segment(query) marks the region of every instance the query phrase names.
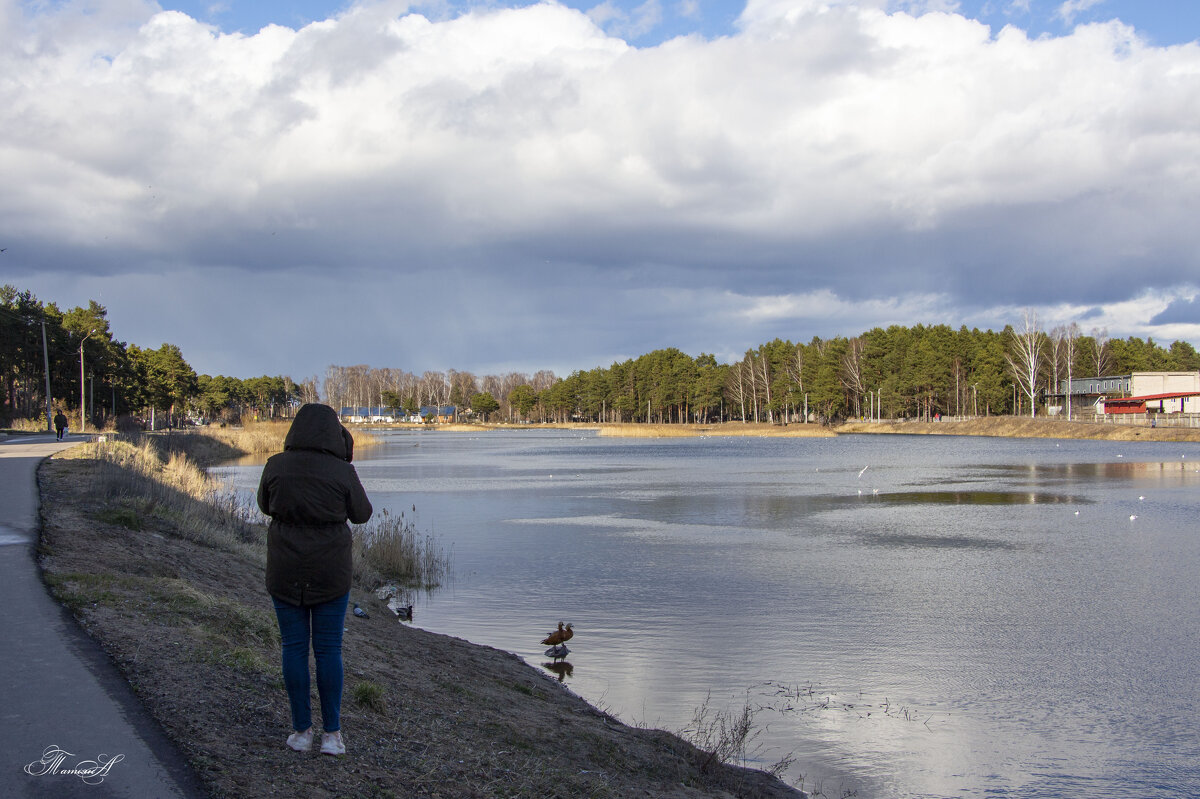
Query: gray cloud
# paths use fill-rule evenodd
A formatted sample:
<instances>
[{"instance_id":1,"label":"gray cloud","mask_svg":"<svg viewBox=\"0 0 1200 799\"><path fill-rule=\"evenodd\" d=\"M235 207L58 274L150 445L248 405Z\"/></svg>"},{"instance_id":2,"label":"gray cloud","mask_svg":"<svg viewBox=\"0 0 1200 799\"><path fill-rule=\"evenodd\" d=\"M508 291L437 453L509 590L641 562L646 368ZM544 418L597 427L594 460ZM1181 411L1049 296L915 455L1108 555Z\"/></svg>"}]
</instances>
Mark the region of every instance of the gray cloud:
<instances>
[{"instance_id":1,"label":"gray cloud","mask_svg":"<svg viewBox=\"0 0 1200 799\"><path fill-rule=\"evenodd\" d=\"M1154 325L1181 324L1194 325L1200 324L1200 302L1196 302L1195 298L1179 298L1170 303L1167 308L1157 314L1150 320L1149 324Z\"/></svg>"}]
</instances>

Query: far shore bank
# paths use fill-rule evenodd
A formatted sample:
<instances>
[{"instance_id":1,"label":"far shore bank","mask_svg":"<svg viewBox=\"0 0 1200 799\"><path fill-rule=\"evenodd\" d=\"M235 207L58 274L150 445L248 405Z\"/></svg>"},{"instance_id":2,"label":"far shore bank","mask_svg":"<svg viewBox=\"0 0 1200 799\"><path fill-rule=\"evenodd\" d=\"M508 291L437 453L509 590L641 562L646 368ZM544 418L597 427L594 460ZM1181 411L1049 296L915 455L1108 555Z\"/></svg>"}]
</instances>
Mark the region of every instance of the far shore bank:
<instances>
[{"instance_id":1,"label":"far shore bank","mask_svg":"<svg viewBox=\"0 0 1200 799\"><path fill-rule=\"evenodd\" d=\"M863 422L847 422L832 429L839 434L955 435L1030 438L1084 439L1119 441L1200 442L1200 428L1168 427L1153 427L1138 425L1068 421L1064 419L994 416L962 420L947 420L932 422L901 421Z\"/></svg>"},{"instance_id":2,"label":"far shore bank","mask_svg":"<svg viewBox=\"0 0 1200 799\"><path fill-rule=\"evenodd\" d=\"M387 425L349 425L352 430L363 433L393 430L428 430L432 432L484 432L500 430L534 430L559 429L596 431L602 437L656 438L707 437L748 437L825 438L848 434L955 435L1025 438L1047 438L1131 441L1200 442L1200 428L1084 422L1042 417L989 416L969 419L928 422L894 420L872 421L850 421L831 426L812 423L776 424L757 422L730 422L703 424L586 423Z\"/></svg>"},{"instance_id":3,"label":"far shore bank","mask_svg":"<svg viewBox=\"0 0 1200 799\"><path fill-rule=\"evenodd\" d=\"M483 433L495 431L530 431L554 429L592 431L603 437L647 438L730 437L826 438L849 434L950 435L1131 441L1200 442L1200 428L1070 421L1045 417L991 416L926 422L902 420L864 421L850 420L833 426L814 423L721 422L708 424L606 423L585 422L567 423L543 423L347 424L355 436L356 448L365 449L381 443L374 434L391 431L427 431L433 433ZM282 419L240 427L204 427L159 431L153 435L168 436L201 432L208 441L207 452L199 453L194 446L190 455L212 464L247 454L269 454L280 450L291 420ZM42 432L0 429L0 437L21 437ZM92 435L115 435L104 431Z\"/></svg>"},{"instance_id":4,"label":"far shore bank","mask_svg":"<svg viewBox=\"0 0 1200 799\"><path fill-rule=\"evenodd\" d=\"M758 422L727 422L704 424L678 423L609 423L581 422L573 423L547 422L530 424L518 423L470 423L422 424L404 423L371 425L367 424L350 424L348 429L365 432L399 430L427 430L431 432L481 432L501 430L524 431L555 429L596 431L600 436L639 438L718 437L832 437L836 434L829 427L816 424L777 424Z\"/></svg>"}]
</instances>

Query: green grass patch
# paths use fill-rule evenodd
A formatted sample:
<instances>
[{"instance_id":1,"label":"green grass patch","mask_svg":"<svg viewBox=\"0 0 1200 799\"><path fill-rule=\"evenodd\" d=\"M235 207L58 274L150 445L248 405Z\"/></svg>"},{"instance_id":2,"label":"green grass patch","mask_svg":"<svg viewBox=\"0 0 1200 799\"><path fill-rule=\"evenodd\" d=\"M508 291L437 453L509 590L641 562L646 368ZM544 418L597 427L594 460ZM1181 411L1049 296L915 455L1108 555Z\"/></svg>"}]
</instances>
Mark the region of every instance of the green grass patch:
<instances>
[{"instance_id":1,"label":"green grass patch","mask_svg":"<svg viewBox=\"0 0 1200 799\"><path fill-rule=\"evenodd\" d=\"M502 686L510 689L527 696L534 697L540 695L532 687L521 683L509 681L496 681Z\"/></svg>"},{"instance_id":2,"label":"green grass patch","mask_svg":"<svg viewBox=\"0 0 1200 799\"><path fill-rule=\"evenodd\" d=\"M381 713L386 712L386 701L383 687L374 682L364 681L355 684L351 690L351 694L354 701L358 706Z\"/></svg>"},{"instance_id":3,"label":"green grass patch","mask_svg":"<svg viewBox=\"0 0 1200 799\"><path fill-rule=\"evenodd\" d=\"M115 605L120 603L126 598L131 587L137 584L137 578L106 573L97 574L74 572L61 574L45 573L44 578L55 597L74 612L93 605Z\"/></svg>"},{"instance_id":4,"label":"green grass patch","mask_svg":"<svg viewBox=\"0 0 1200 799\"><path fill-rule=\"evenodd\" d=\"M271 662L270 658L263 651L245 647L224 648L218 644L211 642L203 649L205 661L230 667L244 673L264 675L271 675L278 671L278 664Z\"/></svg>"},{"instance_id":5,"label":"green grass patch","mask_svg":"<svg viewBox=\"0 0 1200 799\"><path fill-rule=\"evenodd\" d=\"M94 518L98 521L123 527L133 531L139 531L143 530L142 515L133 508L123 506L103 508L94 514Z\"/></svg>"}]
</instances>

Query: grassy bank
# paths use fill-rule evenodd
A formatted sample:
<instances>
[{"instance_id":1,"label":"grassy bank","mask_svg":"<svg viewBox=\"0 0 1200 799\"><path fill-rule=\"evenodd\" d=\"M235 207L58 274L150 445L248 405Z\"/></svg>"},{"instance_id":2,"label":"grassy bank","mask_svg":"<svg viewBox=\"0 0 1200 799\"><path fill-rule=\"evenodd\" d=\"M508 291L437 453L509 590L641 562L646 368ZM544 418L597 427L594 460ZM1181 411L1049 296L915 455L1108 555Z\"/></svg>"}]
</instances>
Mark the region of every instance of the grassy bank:
<instances>
[{"instance_id":1,"label":"grassy bank","mask_svg":"<svg viewBox=\"0 0 1200 799\"><path fill-rule=\"evenodd\" d=\"M848 422L833 429L839 434L867 433L872 434L955 435L1133 441L1200 442L1200 429L1190 428L1149 427L1126 425L1074 422L1061 419L993 416L959 421L924 422Z\"/></svg>"},{"instance_id":2,"label":"grassy bank","mask_svg":"<svg viewBox=\"0 0 1200 799\"><path fill-rule=\"evenodd\" d=\"M532 668L511 654L400 624L371 591L375 577L359 573L351 596L370 616L347 618L345 643L346 681L342 723L350 755L338 759L289 751L283 743L291 725L279 672L279 636L264 585L263 529L232 501L221 504L220 490L186 452L202 459L242 447L236 439L188 433L138 442L109 442L78 447L44 463L39 472L43 530L40 557L46 582L115 660L152 713L183 750L214 797L257 797L276 793L317 797L783 797L797 794L764 773L713 763L716 742L699 749L673 733L628 727L569 693L545 671ZM383 526L412 528L394 517Z\"/></svg>"}]
</instances>

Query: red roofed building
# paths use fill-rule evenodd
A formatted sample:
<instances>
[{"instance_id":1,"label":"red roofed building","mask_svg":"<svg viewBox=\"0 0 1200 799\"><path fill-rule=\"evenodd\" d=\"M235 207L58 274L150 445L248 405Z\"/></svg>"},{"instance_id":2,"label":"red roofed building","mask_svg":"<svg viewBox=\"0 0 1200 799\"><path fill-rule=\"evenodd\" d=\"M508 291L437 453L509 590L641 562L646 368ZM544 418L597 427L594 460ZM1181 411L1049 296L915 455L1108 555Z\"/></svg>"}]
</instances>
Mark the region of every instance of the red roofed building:
<instances>
[{"instance_id":1,"label":"red roofed building","mask_svg":"<svg viewBox=\"0 0 1200 799\"><path fill-rule=\"evenodd\" d=\"M1108 414L1144 414L1148 412L1169 413L1200 413L1200 391L1174 392L1117 398L1100 397L1100 412Z\"/></svg>"}]
</instances>

